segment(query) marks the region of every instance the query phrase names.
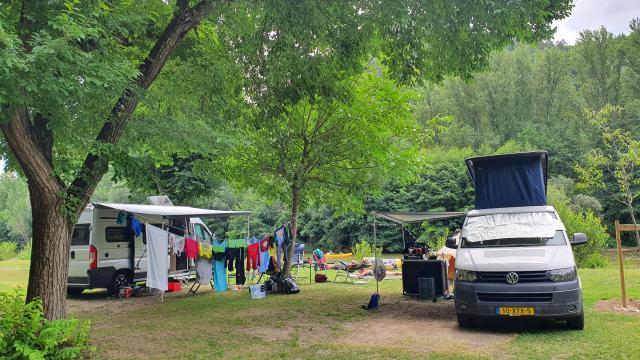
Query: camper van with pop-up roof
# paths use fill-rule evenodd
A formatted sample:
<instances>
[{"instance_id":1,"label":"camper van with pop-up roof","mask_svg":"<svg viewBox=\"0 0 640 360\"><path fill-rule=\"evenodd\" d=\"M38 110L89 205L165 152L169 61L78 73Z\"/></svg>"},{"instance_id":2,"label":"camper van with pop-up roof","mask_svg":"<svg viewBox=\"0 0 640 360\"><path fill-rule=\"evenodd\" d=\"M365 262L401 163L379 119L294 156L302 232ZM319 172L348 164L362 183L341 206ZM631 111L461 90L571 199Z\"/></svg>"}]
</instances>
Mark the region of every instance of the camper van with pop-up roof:
<instances>
[{"instance_id":1,"label":"camper van with pop-up roof","mask_svg":"<svg viewBox=\"0 0 640 360\"><path fill-rule=\"evenodd\" d=\"M554 208L546 204L546 195L548 155L545 151L471 158L466 161L475 189L475 209L468 212L464 222L460 242L453 238L447 239L447 246L456 249L454 296L457 319L460 327L471 326L476 319L487 318L519 317L564 320L571 329L584 329L584 316L581 284L571 246L587 242L585 234L577 233L570 239L560 218Z\"/></svg>"}]
</instances>

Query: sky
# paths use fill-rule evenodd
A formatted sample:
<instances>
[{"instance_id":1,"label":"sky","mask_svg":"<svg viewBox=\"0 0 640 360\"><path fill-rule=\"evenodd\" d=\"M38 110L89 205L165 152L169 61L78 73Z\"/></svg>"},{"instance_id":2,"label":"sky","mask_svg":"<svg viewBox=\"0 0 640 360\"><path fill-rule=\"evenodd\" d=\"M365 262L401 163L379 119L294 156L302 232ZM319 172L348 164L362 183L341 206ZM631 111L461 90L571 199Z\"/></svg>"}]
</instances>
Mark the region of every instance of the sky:
<instances>
[{"instance_id":1,"label":"sky","mask_svg":"<svg viewBox=\"0 0 640 360\"><path fill-rule=\"evenodd\" d=\"M562 20L554 22L554 26L558 28L553 40L557 41L564 40L572 46L576 41L581 30L588 29L592 30L604 25L608 31L616 35L622 33L629 34L629 29L628 25L630 20L636 17L640 17L640 0L574 0L574 7L570 16Z\"/></svg>"}]
</instances>

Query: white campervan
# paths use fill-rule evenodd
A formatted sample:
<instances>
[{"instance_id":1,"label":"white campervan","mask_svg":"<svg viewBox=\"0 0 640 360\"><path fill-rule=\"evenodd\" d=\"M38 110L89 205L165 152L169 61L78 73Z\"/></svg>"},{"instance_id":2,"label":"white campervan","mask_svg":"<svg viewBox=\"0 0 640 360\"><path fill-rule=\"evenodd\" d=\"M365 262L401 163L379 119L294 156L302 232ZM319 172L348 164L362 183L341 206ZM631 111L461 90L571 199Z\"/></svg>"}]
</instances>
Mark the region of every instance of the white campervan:
<instances>
[{"instance_id":1,"label":"white campervan","mask_svg":"<svg viewBox=\"0 0 640 360\"><path fill-rule=\"evenodd\" d=\"M93 203L83 212L74 228L71 244L67 288L68 294L80 294L84 289L105 288L114 293L123 285L146 280L147 266L146 236L143 231L137 238L128 226L129 217L121 224L117 223L119 211L124 211L128 214L139 214L141 221L161 227L166 224L169 231L187 226L190 233L205 241L210 241L212 233L199 217L190 217L193 213L202 216L211 216L238 215L239 212L228 212L175 206ZM179 257L172 255L169 262L170 266L168 271L177 273L188 270L187 258L183 255Z\"/></svg>"},{"instance_id":2,"label":"white campervan","mask_svg":"<svg viewBox=\"0 0 640 360\"><path fill-rule=\"evenodd\" d=\"M564 319L572 329L581 329L585 326L582 302L582 290L571 246L587 242L586 235L576 233L571 241L559 216L551 205L526 207L473 210L468 213L463 226L462 239L456 250L455 304L458 322L461 327L469 326L474 318L525 316Z\"/></svg>"},{"instance_id":3,"label":"white campervan","mask_svg":"<svg viewBox=\"0 0 640 360\"><path fill-rule=\"evenodd\" d=\"M528 317L566 320L571 329L584 329L584 319L581 284L571 246L583 244L588 240L584 233L574 233L572 240L568 237L564 224L553 207L546 205L547 164L548 156L546 152L525 153L480 157L465 160L475 187L476 209L469 211L463 224L459 244L455 238L447 239L447 246L456 249L454 296L458 323L462 327L469 326L475 318Z\"/></svg>"}]
</instances>

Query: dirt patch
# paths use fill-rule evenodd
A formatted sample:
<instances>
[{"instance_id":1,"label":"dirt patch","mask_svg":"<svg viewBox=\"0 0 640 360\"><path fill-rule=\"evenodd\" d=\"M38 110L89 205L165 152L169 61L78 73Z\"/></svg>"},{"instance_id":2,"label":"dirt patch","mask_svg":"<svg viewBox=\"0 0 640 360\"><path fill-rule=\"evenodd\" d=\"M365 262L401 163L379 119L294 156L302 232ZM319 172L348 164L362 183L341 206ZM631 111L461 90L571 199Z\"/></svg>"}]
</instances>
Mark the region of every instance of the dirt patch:
<instances>
[{"instance_id":1,"label":"dirt patch","mask_svg":"<svg viewBox=\"0 0 640 360\"><path fill-rule=\"evenodd\" d=\"M627 300L627 307L623 309L621 300L617 299L613 299L611 300L603 300L599 301L594 305L594 309L598 311L609 312L613 312L626 314L631 315L640 316L640 300L633 300L631 299Z\"/></svg>"},{"instance_id":2,"label":"dirt patch","mask_svg":"<svg viewBox=\"0 0 640 360\"><path fill-rule=\"evenodd\" d=\"M457 325L453 301L443 301L436 303L419 301L408 298L386 298L378 310L370 312L364 320L351 322L342 325L348 335L339 340L348 344L393 347L414 350L418 352L439 352L464 351L472 353L493 354L503 350L508 342L513 338L514 334L497 333L475 330L461 330Z\"/></svg>"}]
</instances>

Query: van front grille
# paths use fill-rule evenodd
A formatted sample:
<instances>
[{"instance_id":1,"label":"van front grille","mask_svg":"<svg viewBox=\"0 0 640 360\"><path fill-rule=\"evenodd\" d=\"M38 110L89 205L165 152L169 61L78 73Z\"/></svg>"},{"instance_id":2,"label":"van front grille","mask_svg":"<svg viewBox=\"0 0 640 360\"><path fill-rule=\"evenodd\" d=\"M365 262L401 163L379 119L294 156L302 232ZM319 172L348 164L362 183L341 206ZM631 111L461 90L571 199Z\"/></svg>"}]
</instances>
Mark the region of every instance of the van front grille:
<instances>
[{"instance_id":1,"label":"van front grille","mask_svg":"<svg viewBox=\"0 0 640 360\"><path fill-rule=\"evenodd\" d=\"M514 271L518 276L518 283L533 282L539 282L550 281L547 275L547 271ZM511 272L504 271L500 272L477 272L477 282L500 283L507 283L506 278L507 274Z\"/></svg>"},{"instance_id":2,"label":"van front grille","mask_svg":"<svg viewBox=\"0 0 640 360\"><path fill-rule=\"evenodd\" d=\"M524 302L528 303L533 302L552 302L552 293L478 293L478 298L480 301L491 302Z\"/></svg>"}]
</instances>

